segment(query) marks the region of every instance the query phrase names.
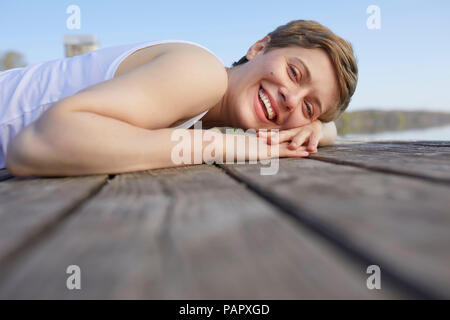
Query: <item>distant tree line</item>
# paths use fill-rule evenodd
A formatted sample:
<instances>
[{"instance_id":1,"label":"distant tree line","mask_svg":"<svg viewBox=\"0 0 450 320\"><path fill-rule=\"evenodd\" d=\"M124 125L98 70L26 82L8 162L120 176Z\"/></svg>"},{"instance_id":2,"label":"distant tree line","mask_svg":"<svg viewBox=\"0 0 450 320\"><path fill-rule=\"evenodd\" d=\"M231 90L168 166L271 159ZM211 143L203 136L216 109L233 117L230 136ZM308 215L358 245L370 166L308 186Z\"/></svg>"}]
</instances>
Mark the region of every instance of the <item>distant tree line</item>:
<instances>
[{"instance_id":1,"label":"distant tree line","mask_svg":"<svg viewBox=\"0 0 450 320\"><path fill-rule=\"evenodd\" d=\"M8 69L24 67L28 64L25 61L24 57L21 53L16 51L10 50L11 51L7 51L0 55L0 71L8 70Z\"/></svg>"},{"instance_id":2,"label":"distant tree line","mask_svg":"<svg viewBox=\"0 0 450 320\"><path fill-rule=\"evenodd\" d=\"M386 131L397 131L417 129L422 129L450 125L450 113L444 112L410 111L404 111L396 110L392 111L374 110L365 110L361 111L345 112L335 122L339 135L354 134L368 134Z\"/></svg>"}]
</instances>

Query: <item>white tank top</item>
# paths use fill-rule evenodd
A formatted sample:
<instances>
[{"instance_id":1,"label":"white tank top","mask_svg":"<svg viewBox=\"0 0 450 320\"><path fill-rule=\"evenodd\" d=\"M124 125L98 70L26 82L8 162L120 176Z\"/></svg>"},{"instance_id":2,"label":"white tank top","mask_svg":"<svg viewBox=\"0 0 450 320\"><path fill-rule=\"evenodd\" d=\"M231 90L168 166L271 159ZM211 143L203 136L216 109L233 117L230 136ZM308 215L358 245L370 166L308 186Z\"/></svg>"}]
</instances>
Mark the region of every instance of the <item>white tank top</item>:
<instances>
[{"instance_id":1,"label":"white tank top","mask_svg":"<svg viewBox=\"0 0 450 320\"><path fill-rule=\"evenodd\" d=\"M74 94L83 89L98 83L111 79L120 63L128 56L142 48L158 44L172 42L187 43L199 46L213 54L210 50L198 44L189 41L179 40L163 40L161 41L152 41L135 44L118 46L96 50L79 56L54 60L33 65L23 68L17 68L0 72L0 168L4 168L8 142L23 129L38 118L57 101ZM189 128L207 113L207 110L174 128Z\"/></svg>"}]
</instances>

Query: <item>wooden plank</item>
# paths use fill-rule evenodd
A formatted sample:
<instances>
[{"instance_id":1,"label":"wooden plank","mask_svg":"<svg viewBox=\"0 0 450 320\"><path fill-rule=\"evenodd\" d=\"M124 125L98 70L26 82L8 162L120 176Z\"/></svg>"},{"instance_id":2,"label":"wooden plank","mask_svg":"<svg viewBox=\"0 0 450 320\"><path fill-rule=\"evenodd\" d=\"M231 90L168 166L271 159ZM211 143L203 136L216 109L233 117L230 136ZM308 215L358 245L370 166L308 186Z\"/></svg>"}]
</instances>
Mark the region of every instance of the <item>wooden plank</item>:
<instances>
[{"instance_id":1,"label":"wooden plank","mask_svg":"<svg viewBox=\"0 0 450 320\"><path fill-rule=\"evenodd\" d=\"M450 146L448 146L446 142L438 143L434 143L402 141L369 141L362 143L352 143L351 146L355 148L355 150L373 151L384 152L389 155L396 154L400 157L407 156L424 156L425 160L434 159L443 159L448 160L450 156ZM341 146L343 145L336 144L336 146ZM343 146L348 147L348 144Z\"/></svg>"},{"instance_id":2,"label":"wooden plank","mask_svg":"<svg viewBox=\"0 0 450 320\"><path fill-rule=\"evenodd\" d=\"M0 182L11 178L13 176L5 169L0 169Z\"/></svg>"},{"instance_id":3,"label":"wooden plank","mask_svg":"<svg viewBox=\"0 0 450 320\"><path fill-rule=\"evenodd\" d=\"M422 141L418 140L420 141L407 141L408 144L424 146L439 147L444 147L449 148L450 146L450 141ZM389 144L405 144L405 141L389 141ZM370 141L371 144L384 144L387 142L385 141Z\"/></svg>"},{"instance_id":4,"label":"wooden plank","mask_svg":"<svg viewBox=\"0 0 450 320\"><path fill-rule=\"evenodd\" d=\"M411 286L411 290L420 292L429 297L450 297L450 251L448 247L450 240L450 210L449 187L413 178L385 174L349 166L345 166L307 159L281 159L279 171L276 175L260 176L260 165L222 165L225 170L273 203L279 206L303 223L363 261L370 261L380 266L384 274L388 274L402 283Z\"/></svg>"},{"instance_id":5,"label":"wooden plank","mask_svg":"<svg viewBox=\"0 0 450 320\"><path fill-rule=\"evenodd\" d=\"M0 270L6 265L13 261L20 251L36 241L46 232L70 213L72 209L93 193L105 183L107 176L100 175L74 178L48 178L42 179L33 177L27 178L12 178L0 183Z\"/></svg>"},{"instance_id":6,"label":"wooden plank","mask_svg":"<svg viewBox=\"0 0 450 320\"><path fill-rule=\"evenodd\" d=\"M406 143L426 146L443 147L450 147L450 141L446 140L439 140L435 141L431 140L416 140L394 139L384 139L362 138L346 138L339 136L337 136L334 143L338 145L343 144L355 144L353 143L361 144L359 143L383 144L387 143L392 144L402 144Z\"/></svg>"},{"instance_id":7,"label":"wooden plank","mask_svg":"<svg viewBox=\"0 0 450 320\"><path fill-rule=\"evenodd\" d=\"M353 141L327 147L319 148L318 153L308 156L313 159L348 165L352 165L374 170L417 177L440 183L450 184L450 146L438 146L417 144L408 142L357 142Z\"/></svg>"},{"instance_id":8,"label":"wooden plank","mask_svg":"<svg viewBox=\"0 0 450 320\"><path fill-rule=\"evenodd\" d=\"M302 227L238 183L215 166L200 165L118 175L93 198L80 208L60 229L12 268L0 275L0 298L92 298L113 299L117 298L180 299L355 298L381 298L404 297L387 284L381 291L366 289L366 270ZM67 290L65 269L74 264L81 268L81 290Z\"/></svg>"}]
</instances>

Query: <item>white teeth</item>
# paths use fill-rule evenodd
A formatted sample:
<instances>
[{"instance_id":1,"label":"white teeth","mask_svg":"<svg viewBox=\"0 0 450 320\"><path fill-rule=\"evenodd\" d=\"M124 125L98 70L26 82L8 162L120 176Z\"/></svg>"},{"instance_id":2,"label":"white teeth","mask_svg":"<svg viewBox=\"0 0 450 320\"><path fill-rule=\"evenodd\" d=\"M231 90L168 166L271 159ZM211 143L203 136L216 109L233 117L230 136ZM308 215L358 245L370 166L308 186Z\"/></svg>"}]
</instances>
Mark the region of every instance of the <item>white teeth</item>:
<instances>
[{"instance_id":1,"label":"white teeth","mask_svg":"<svg viewBox=\"0 0 450 320\"><path fill-rule=\"evenodd\" d=\"M268 117L271 121L275 116L275 113L272 108L271 105L270 100L267 98L262 89L260 89L259 92L259 96L264 103L265 106L268 113Z\"/></svg>"}]
</instances>

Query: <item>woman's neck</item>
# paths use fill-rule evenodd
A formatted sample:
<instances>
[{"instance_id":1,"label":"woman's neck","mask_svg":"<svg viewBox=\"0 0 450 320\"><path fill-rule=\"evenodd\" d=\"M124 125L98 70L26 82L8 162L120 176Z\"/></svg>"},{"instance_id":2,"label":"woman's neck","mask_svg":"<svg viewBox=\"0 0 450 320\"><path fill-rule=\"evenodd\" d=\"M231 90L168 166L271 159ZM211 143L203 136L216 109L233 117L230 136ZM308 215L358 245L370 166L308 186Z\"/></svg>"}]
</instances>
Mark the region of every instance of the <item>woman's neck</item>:
<instances>
[{"instance_id":1,"label":"woman's neck","mask_svg":"<svg viewBox=\"0 0 450 320\"><path fill-rule=\"evenodd\" d=\"M227 73L228 77L228 85L227 89L225 93L217 104L210 108L204 117L201 118L203 127L225 127L232 126L232 123L230 117L228 105L228 100L230 85L230 75L233 69L229 68L226 68Z\"/></svg>"}]
</instances>

